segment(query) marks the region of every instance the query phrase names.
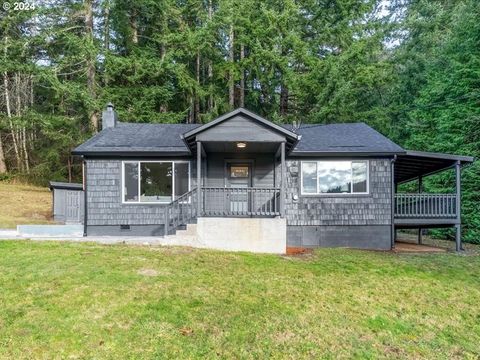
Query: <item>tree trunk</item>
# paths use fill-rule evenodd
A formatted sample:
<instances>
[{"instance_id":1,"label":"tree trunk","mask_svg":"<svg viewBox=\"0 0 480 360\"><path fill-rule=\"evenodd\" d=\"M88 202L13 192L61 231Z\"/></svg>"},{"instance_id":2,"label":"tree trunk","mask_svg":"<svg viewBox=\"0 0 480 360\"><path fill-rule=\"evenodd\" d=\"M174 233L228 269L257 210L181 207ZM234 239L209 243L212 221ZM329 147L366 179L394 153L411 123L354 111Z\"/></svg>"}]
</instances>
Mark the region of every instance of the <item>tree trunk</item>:
<instances>
[{"instance_id":1,"label":"tree trunk","mask_svg":"<svg viewBox=\"0 0 480 360\"><path fill-rule=\"evenodd\" d=\"M21 117L22 114L21 109L22 111L21 92L21 84L20 75L16 72L14 75L14 89L12 89L12 92L15 96L15 113L17 117Z\"/></svg>"},{"instance_id":2,"label":"tree trunk","mask_svg":"<svg viewBox=\"0 0 480 360\"><path fill-rule=\"evenodd\" d=\"M230 27L229 37L230 41L229 56L229 60L231 64L231 69L229 73L229 103L230 109L233 109L235 105L234 81L234 73L233 69L234 65L234 30L233 23Z\"/></svg>"},{"instance_id":3,"label":"tree trunk","mask_svg":"<svg viewBox=\"0 0 480 360\"><path fill-rule=\"evenodd\" d=\"M24 167L27 173L31 172L30 171L29 162L29 158L27 146L27 141L26 130L25 125L22 129L22 141L23 151L24 163Z\"/></svg>"},{"instance_id":4,"label":"tree trunk","mask_svg":"<svg viewBox=\"0 0 480 360\"><path fill-rule=\"evenodd\" d=\"M107 55L109 50L110 44L110 2L111 1L107 0L105 1L104 10L104 18L103 41L103 49L105 55L103 77L103 81L105 86L107 86L109 82L108 76L107 73Z\"/></svg>"},{"instance_id":5,"label":"tree trunk","mask_svg":"<svg viewBox=\"0 0 480 360\"><path fill-rule=\"evenodd\" d=\"M104 17L104 49L106 53L109 49L110 43L110 33L109 29L110 13L110 5L109 0L105 0Z\"/></svg>"},{"instance_id":6,"label":"tree trunk","mask_svg":"<svg viewBox=\"0 0 480 360\"><path fill-rule=\"evenodd\" d=\"M132 37L131 39L134 44L138 44L138 31L137 14L137 10L135 9L133 9L131 14L130 17L130 25L132 33Z\"/></svg>"},{"instance_id":7,"label":"tree trunk","mask_svg":"<svg viewBox=\"0 0 480 360\"><path fill-rule=\"evenodd\" d=\"M68 156L67 159L67 164L68 178L70 184L72 181L72 165L71 156Z\"/></svg>"},{"instance_id":8,"label":"tree trunk","mask_svg":"<svg viewBox=\"0 0 480 360\"><path fill-rule=\"evenodd\" d=\"M193 97L192 95L188 95L189 109L187 119L187 123L193 123L194 121L193 112L194 106L194 102Z\"/></svg>"},{"instance_id":9,"label":"tree trunk","mask_svg":"<svg viewBox=\"0 0 480 360\"><path fill-rule=\"evenodd\" d=\"M208 106L208 112L212 111L213 107L214 107L213 94L213 70L212 61L210 58L208 61L207 75L208 79L209 92L207 108ZM208 15L209 23L212 19L213 15L213 9L212 0L209 0L208 5Z\"/></svg>"},{"instance_id":10,"label":"tree trunk","mask_svg":"<svg viewBox=\"0 0 480 360\"><path fill-rule=\"evenodd\" d=\"M93 26L93 0L85 0L85 26L87 38L89 46L88 48L87 65L87 87L89 95L92 100L96 100L95 78L96 74L95 65L95 56L93 53L94 44L93 31L94 31ZM96 132L98 131L98 117L95 110L91 110L89 116L90 124L93 130Z\"/></svg>"},{"instance_id":11,"label":"tree trunk","mask_svg":"<svg viewBox=\"0 0 480 360\"><path fill-rule=\"evenodd\" d=\"M7 117L9 122L10 130L12 138L12 142L14 146L15 155L16 157L17 167L18 169L21 165L20 157L14 129L12 119L11 107L9 90L9 86L8 75L7 71L4 71L3 74L4 90L5 102L7 113ZM7 57L8 37L5 37L4 42L5 42L4 53L4 58L6 62Z\"/></svg>"},{"instance_id":12,"label":"tree trunk","mask_svg":"<svg viewBox=\"0 0 480 360\"><path fill-rule=\"evenodd\" d=\"M199 92L200 84L200 55L199 51L197 51L196 60L196 77L197 87L195 91L194 108L194 119L193 119L195 123L200 123L199 115L200 113L200 96Z\"/></svg>"},{"instance_id":13,"label":"tree trunk","mask_svg":"<svg viewBox=\"0 0 480 360\"><path fill-rule=\"evenodd\" d=\"M15 89L13 92L15 95L15 111L17 118L21 118L24 113L22 110L26 110L27 108L26 101L22 101L22 94L27 94L28 86L27 81L22 79L21 75L19 73L15 73L14 80L15 78ZM21 155L20 157L22 164L21 168L29 174L29 168L27 144L26 129L24 124L18 132L18 142L20 149ZM23 84L26 84L25 89L23 89ZM23 99L29 101L28 100L28 96L27 99Z\"/></svg>"},{"instance_id":14,"label":"tree trunk","mask_svg":"<svg viewBox=\"0 0 480 360\"><path fill-rule=\"evenodd\" d=\"M280 101L280 115L285 116L288 114L288 99L289 95L288 88L284 85L281 86Z\"/></svg>"},{"instance_id":15,"label":"tree trunk","mask_svg":"<svg viewBox=\"0 0 480 360\"><path fill-rule=\"evenodd\" d=\"M5 159L3 144L2 139L1 132L0 135L0 174L3 174L7 172L7 169Z\"/></svg>"},{"instance_id":16,"label":"tree trunk","mask_svg":"<svg viewBox=\"0 0 480 360\"><path fill-rule=\"evenodd\" d=\"M245 107L245 74L243 66L243 62L242 64L244 58L245 52L244 44L242 43L240 46L240 60L241 64L240 65L241 69L240 80L240 87L239 102L239 106L241 107Z\"/></svg>"}]
</instances>

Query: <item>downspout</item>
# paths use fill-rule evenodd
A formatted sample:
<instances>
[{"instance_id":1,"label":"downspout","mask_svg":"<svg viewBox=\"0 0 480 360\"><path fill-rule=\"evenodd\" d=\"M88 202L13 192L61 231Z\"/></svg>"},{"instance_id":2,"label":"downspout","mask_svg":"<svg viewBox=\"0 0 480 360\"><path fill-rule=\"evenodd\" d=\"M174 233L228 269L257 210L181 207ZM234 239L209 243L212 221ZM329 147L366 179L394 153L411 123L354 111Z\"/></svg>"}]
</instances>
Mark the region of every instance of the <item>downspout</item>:
<instances>
[{"instance_id":1,"label":"downspout","mask_svg":"<svg viewBox=\"0 0 480 360\"><path fill-rule=\"evenodd\" d=\"M395 188L394 165L397 158L397 155L393 155L395 156L391 159L391 250L393 250L395 245L395 226L394 222L395 204Z\"/></svg>"},{"instance_id":2,"label":"downspout","mask_svg":"<svg viewBox=\"0 0 480 360\"><path fill-rule=\"evenodd\" d=\"M84 201L84 227L83 236L86 237L87 235L87 221L88 217L87 214L88 210L87 197L87 163L84 157L83 164L83 181Z\"/></svg>"}]
</instances>

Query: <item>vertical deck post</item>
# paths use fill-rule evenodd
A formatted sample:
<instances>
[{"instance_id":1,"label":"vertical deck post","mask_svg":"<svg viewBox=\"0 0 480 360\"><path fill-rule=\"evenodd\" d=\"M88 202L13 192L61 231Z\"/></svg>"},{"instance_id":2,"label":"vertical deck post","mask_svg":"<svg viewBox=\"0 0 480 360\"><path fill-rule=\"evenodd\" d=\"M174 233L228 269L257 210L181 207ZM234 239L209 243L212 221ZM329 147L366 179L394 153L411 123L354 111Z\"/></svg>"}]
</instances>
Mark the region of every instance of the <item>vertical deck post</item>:
<instances>
[{"instance_id":1,"label":"vertical deck post","mask_svg":"<svg viewBox=\"0 0 480 360\"><path fill-rule=\"evenodd\" d=\"M200 141L197 141L197 217L201 217L201 211L202 205L201 207L202 202L201 177L201 164L202 150L202 146Z\"/></svg>"},{"instance_id":2,"label":"vertical deck post","mask_svg":"<svg viewBox=\"0 0 480 360\"><path fill-rule=\"evenodd\" d=\"M421 174L418 178L418 193L421 194L423 190L423 178ZM418 244L422 244L422 229L420 226L418 229Z\"/></svg>"},{"instance_id":3,"label":"vertical deck post","mask_svg":"<svg viewBox=\"0 0 480 360\"><path fill-rule=\"evenodd\" d=\"M285 154L285 142L281 142L281 172L280 203L280 216L283 218L285 215L285 201L286 175Z\"/></svg>"},{"instance_id":4,"label":"vertical deck post","mask_svg":"<svg viewBox=\"0 0 480 360\"><path fill-rule=\"evenodd\" d=\"M455 165L456 188L456 226L455 224L456 232L455 240L456 242L456 251L458 252L462 250L461 235L461 162L457 161Z\"/></svg>"}]
</instances>

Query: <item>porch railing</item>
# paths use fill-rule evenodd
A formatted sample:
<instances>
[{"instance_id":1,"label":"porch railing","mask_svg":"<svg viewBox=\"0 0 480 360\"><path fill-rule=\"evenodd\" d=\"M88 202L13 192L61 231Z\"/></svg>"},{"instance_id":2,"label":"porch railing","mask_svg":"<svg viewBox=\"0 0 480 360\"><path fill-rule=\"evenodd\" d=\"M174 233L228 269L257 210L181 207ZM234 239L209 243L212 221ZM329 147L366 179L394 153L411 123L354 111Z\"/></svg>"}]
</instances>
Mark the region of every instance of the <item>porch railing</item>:
<instances>
[{"instance_id":1,"label":"porch railing","mask_svg":"<svg viewBox=\"0 0 480 360\"><path fill-rule=\"evenodd\" d=\"M228 188L222 187L202 187L203 216L210 216L276 216L280 216L280 188L246 187L245 188L235 187Z\"/></svg>"},{"instance_id":2,"label":"porch railing","mask_svg":"<svg viewBox=\"0 0 480 360\"><path fill-rule=\"evenodd\" d=\"M409 194L399 193L395 195L395 210L394 215L398 218L456 218L456 194Z\"/></svg>"},{"instance_id":3,"label":"porch railing","mask_svg":"<svg viewBox=\"0 0 480 360\"><path fill-rule=\"evenodd\" d=\"M172 202L166 206L165 211L165 227L164 234L167 235L175 232L175 231L180 225L184 225L195 220L197 216L197 188L195 188L190 191L182 195Z\"/></svg>"}]
</instances>

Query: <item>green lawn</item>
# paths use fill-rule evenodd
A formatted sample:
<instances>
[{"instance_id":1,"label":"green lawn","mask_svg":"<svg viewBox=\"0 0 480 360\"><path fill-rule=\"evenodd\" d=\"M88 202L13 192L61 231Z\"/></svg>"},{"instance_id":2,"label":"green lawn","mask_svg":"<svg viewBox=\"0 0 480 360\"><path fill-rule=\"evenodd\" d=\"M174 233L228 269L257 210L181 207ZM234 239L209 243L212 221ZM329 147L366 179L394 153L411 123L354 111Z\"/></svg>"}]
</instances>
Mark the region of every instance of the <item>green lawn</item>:
<instances>
[{"instance_id":1,"label":"green lawn","mask_svg":"<svg viewBox=\"0 0 480 360\"><path fill-rule=\"evenodd\" d=\"M359 358L480 358L480 257L450 254L406 255L338 249L319 250L315 254L298 257L229 253L183 248L162 248L50 242L0 241L0 358L24 359L145 358Z\"/></svg>"}]
</instances>

